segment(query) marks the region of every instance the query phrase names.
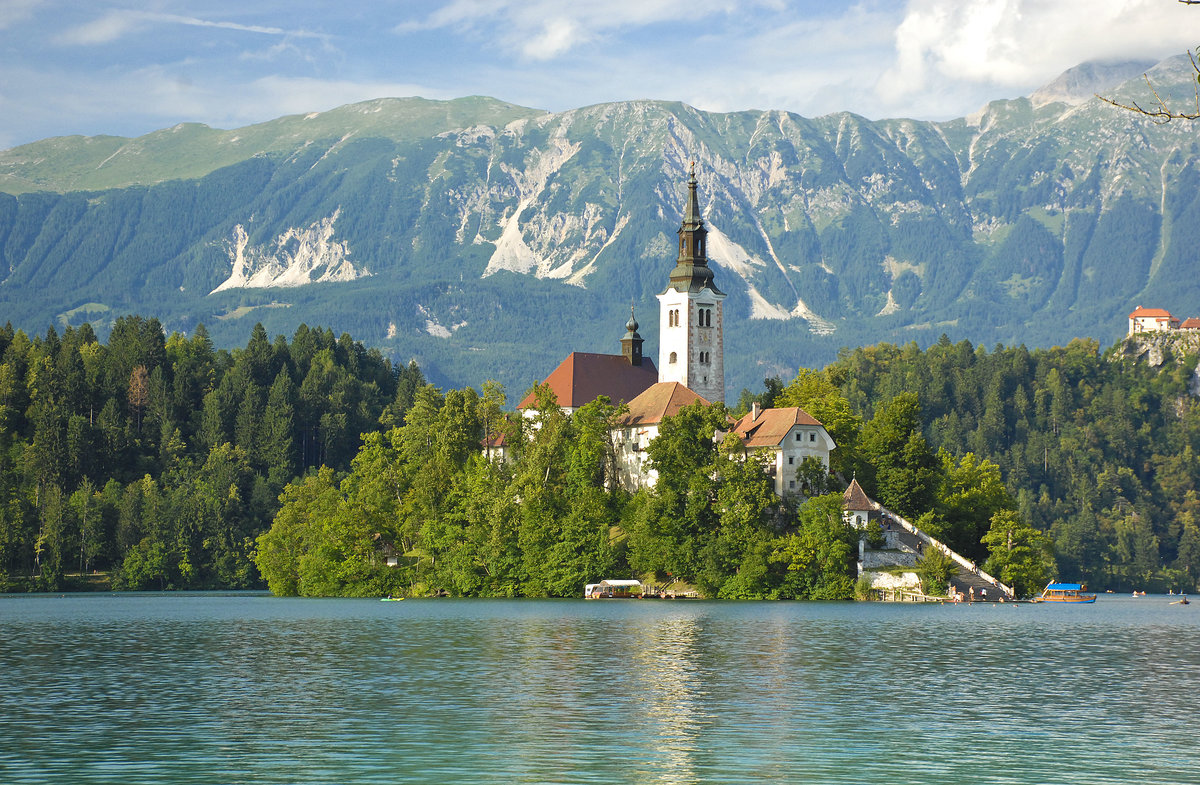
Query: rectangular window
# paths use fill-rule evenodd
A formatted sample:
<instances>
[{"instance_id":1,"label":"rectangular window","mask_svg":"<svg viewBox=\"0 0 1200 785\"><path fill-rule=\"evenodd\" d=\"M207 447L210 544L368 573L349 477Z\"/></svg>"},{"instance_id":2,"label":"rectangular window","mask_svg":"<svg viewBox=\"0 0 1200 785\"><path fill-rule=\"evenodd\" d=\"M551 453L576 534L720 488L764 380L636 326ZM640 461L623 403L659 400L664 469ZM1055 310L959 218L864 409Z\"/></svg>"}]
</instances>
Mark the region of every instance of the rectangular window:
<instances>
[{"instance_id":1,"label":"rectangular window","mask_svg":"<svg viewBox=\"0 0 1200 785\"><path fill-rule=\"evenodd\" d=\"M794 463L794 456L790 456L789 455L788 460L789 465L793 465Z\"/></svg>"},{"instance_id":2,"label":"rectangular window","mask_svg":"<svg viewBox=\"0 0 1200 785\"><path fill-rule=\"evenodd\" d=\"M809 441L811 442L815 442L815 433L810 433L809 436Z\"/></svg>"},{"instance_id":3,"label":"rectangular window","mask_svg":"<svg viewBox=\"0 0 1200 785\"><path fill-rule=\"evenodd\" d=\"M795 441L799 442L800 440L801 442L802 437L801 433L797 432L795 435Z\"/></svg>"}]
</instances>

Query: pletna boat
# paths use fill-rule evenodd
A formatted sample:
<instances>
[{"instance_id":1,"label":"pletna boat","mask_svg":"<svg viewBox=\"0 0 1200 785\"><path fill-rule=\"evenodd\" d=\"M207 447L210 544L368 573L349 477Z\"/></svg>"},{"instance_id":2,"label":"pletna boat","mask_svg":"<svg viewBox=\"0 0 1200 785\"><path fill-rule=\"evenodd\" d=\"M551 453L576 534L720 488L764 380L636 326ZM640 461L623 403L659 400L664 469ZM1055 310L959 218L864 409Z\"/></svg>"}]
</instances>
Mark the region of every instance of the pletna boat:
<instances>
[{"instance_id":1,"label":"pletna boat","mask_svg":"<svg viewBox=\"0 0 1200 785\"><path fill-rule=\"evenodd\" d=\"M637 580L623 580L609 579L596 584L586 584L584 594L584 599L613 598L641 598L643 591L642 583Z\"/></svg>"},{"instance_id":2,"label":"pletna boat","mask_svg":"<svg viewBox=\"0 0 1200 785\"><path fill-rule=\"evenodd\" d=\"M1096 594L1082 594L1084 587L1078 583L1059 583L1051 582L1046 586L1041 595L1032 601L1037 602L1074 603L1094 603L1096 599Z\"/></svg>"}]
</instances>

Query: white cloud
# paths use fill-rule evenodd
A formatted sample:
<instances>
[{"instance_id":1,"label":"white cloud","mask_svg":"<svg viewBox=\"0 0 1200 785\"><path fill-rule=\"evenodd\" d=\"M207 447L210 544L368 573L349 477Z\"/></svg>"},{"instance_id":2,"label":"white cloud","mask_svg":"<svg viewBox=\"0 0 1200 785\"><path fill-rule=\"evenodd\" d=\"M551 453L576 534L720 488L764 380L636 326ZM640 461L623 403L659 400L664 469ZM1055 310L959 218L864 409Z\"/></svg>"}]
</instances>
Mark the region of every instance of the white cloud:
<instances>
[{"instance_id":1,"label":"white cloud","mask_svg":"<svg viewBox=\"0 0 1200 785\"><path fill-rule=\"evenodd\" d=\"M56 38L56 42L65 45L96 45L110 43L143 26L145 15L139 12L116 10L108 13L93 21L66 30Z\"/></svg>"},{"instance_id":2,"label":"white cloud","mask_svg":"<svg viewBox=\"0 0 1200 785\"><path fill-rule=\"evenodd\" d=\"M93 45L110 43L130 33L157 24L177 25L228 30L268 35L301 38L328 38L324 35L303 30L289 30L277 27L241 24L232 22L207 20L191 16L132 10L114 10L95 20L72 28L58 36L57 41L62 44L73 45Z\"/></svg>"},{"instance_id":3,"label":"white cloud","mask_svg":"<svg viewBox=\"0 0 1200 785\"><path fill-rule=\"evenodd\" d=\"M36 8L41 4L42 0L7 0L0 4L0 30L5 30L32 17Z\"/></svg>"},{"instance_id":4,"label":"white cloud","mask_svg":"<svg viewBox=\"0 0 1200 785\"><path fill-rule=\"evenodd\" d=\"M396 32L407 33L440 28L482 31L506 50L534 60L548 60L559 56L578 46L598 40L611 33L663 22L682 21L681 34L692 35L702 32L700 21L718 14L747 13L758 8L782 8L785 0L612 0L564 3L560 0L451 0L422 20L409 20L393 27Z\"/></svg>"},{"instance_id":5,"label":"white cloud","mask_svg":"<svg viewBox=\"0 0 1200 785\"><path fill-rule=\"evenodd\" d=\"M896 67L883 74L878 81L879 93L891 100L914 95L939 83L978 84L1024 89L1035 88L1070 67L1089 60L1162 56L1183 51L1194 44L1194 33L1200 14L1180 4L1158 0L976 0L909 0L904 19L895 30Z\"/></svg>"}]
</instances>

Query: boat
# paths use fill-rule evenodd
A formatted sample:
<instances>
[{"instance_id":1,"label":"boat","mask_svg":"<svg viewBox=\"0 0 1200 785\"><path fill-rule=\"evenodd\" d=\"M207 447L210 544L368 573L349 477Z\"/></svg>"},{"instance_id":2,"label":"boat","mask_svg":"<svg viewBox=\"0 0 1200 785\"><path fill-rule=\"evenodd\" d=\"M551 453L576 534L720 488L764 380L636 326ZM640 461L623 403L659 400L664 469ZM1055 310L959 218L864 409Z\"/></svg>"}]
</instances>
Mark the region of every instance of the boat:
<instances>
[{"instance_id":1,"label":"boat","mask_svg":"<svg viewBox=\"0 0 1200 785\"><path fill-rule=\"evenodd\" d=\"M613 579L594 584L585 585L584 599L614 598L641 598L643 594L643 587L641 581L629 579Z\"/></svg>"},{"instance_id":2,"label":"boat","mask_svg":"<svg viewBox=\"0 0 1200 785\"><path fill-rule=\"evenodd\" d=\"M1097 595L1082 593L1085 587L1077 583L1060 583L1050 582L1038 598L1034 598L1033 602L1080 603L1094 603Z\"/></svg>"},{"instance_id":3,"label":"boat","mask_svg":"<svg viewBox=\"0 0 1200 785\"><path fill-rule=\"evenodd\" d=\"M1185 594L1180 600L1174 601L1168 604L1175 605L1186 605L1190 604L1190 602Z\"/></svg>"},{"instance_id":4,"label":"boat","mask_svg":"<svg viewBox=\"0 0 1200 785\"><path fill-rule=\"evenodd\" d=\"M381 601L401 601L405 599L404 597L395 597L389 596L387 597L381 598Z\"/></svg>"}]
</instances>

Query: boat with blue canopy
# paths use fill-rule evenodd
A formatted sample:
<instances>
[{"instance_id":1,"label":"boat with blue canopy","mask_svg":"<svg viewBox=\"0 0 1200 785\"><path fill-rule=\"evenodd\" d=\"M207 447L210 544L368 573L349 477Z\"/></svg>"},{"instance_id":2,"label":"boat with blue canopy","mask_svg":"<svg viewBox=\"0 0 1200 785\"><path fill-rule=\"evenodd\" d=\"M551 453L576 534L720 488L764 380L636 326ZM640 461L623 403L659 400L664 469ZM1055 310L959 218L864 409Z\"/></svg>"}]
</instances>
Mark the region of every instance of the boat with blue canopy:
<instances>
[{"instance_id":1,"label":"boat with blue canopy","mask_svg":"<svg viewBox=\"0 0 1200 785\"><path fill-rule=\"evenodd\" d=\"M1046 586L1041 595L1032 602L1081 603L1094 603L1096 599L1096 594L1083 594L1085 587L1078 583L1059 583L1051 582Z\"/></svg>"}]
</instances>

